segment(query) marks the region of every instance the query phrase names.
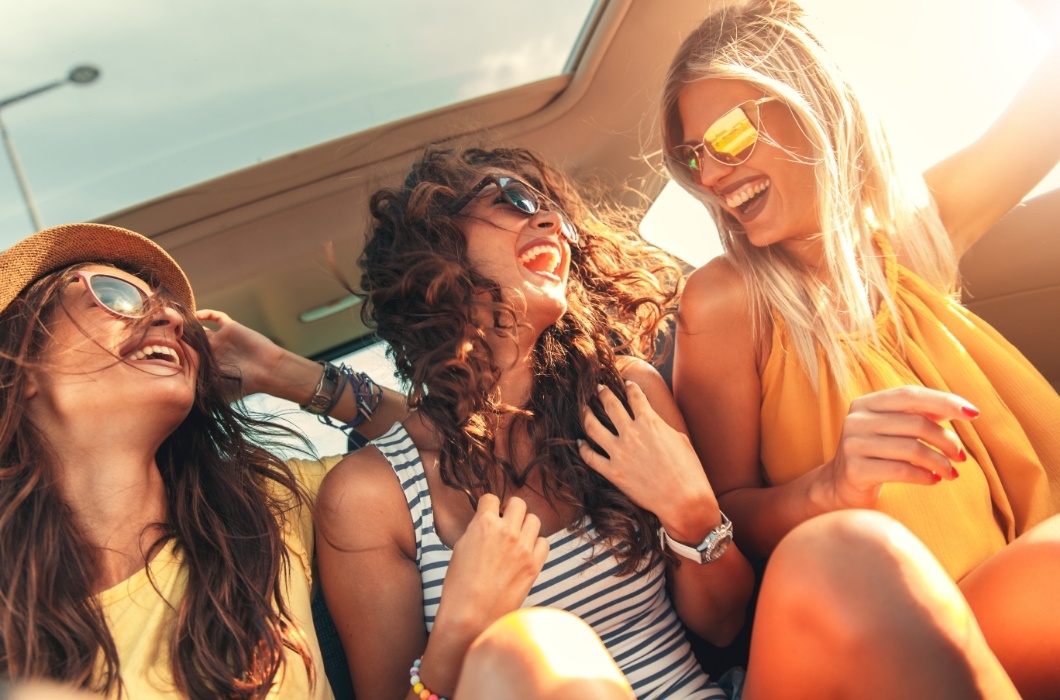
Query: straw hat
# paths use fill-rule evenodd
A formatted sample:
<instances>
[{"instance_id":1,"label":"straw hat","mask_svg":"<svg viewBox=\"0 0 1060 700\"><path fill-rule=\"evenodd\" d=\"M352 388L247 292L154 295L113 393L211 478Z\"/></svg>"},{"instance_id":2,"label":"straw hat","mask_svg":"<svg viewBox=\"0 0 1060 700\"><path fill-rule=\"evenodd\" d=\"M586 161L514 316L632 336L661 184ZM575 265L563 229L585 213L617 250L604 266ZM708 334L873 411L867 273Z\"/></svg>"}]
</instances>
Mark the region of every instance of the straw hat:
<instances>
[{"instance_id":1,"label":"straw hat","mask_svg":"<svg viewBox=\"0 0 1060 700\"><path fill-rule=\"evenodd\" d=\"M180 267L166 251L148 238L126 229L95 223L77 223L56 226L43 230L24 239L0 254L0 311L1 313L20 292L36 279L48 273L75 263L88 262L134 265L149 273L191 310L195 310L194 298L189 281Z\"/></svg>"}]
</instances>

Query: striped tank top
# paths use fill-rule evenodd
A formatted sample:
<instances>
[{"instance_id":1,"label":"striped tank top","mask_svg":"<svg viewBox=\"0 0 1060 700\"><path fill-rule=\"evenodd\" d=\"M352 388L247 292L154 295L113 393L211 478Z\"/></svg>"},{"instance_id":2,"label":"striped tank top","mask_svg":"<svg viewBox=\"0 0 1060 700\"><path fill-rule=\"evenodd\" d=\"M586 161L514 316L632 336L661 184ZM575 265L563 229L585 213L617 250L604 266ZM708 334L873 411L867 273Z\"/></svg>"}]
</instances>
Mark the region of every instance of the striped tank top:
<instances>
[{"instance_id":1,"label":"striped tank top","mask_svg":"<svg viewBox=\"0 0 1060 700\"><path fill-rule=\"evenodd\" d=\"M589 519L585 533L564 529L547 538L550 548L546 562L522 607L543 606L559 608L579 616L597 633L640 699L695 700L726 697L725 693L709 680L696 661L665 587L665 565L661 562L627 576L618 575L619 561L601 544ZM431 500L423 465L416 447L402 425L398 422L388 433L372 442L393 467L404 491L416 534L416 561L421 574L424 614L428 633L432 629L452 552L435 533ZM597 556L592 557L595 542Z\"/></svg>"}]
</instances>

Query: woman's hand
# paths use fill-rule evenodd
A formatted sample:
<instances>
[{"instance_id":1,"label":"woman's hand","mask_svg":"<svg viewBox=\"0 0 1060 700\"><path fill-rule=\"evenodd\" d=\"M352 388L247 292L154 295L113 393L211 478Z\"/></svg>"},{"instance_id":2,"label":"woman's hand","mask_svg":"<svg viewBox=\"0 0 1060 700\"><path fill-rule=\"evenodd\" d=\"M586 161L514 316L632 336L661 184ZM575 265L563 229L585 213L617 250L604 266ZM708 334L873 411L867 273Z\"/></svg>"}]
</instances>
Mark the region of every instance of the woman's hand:
<instances>
[{"instance_id":1,"label":"woman's hand","mask_svg":"<svg viewBox=\"0 0 1060 700\"><path fill-rule=\"evenodd\" d=\"M716 499L702 466L687 436L662 419L652 407L639 385L626 381L626 393L633 416L629 415L619 400L609 388L601 387L599 394L603 407L619 434L612 434L587 407L583 414L583 425L588 436L609 455L599 454L586 443L580 445L579 452L586 464L606 478L641 507L656 514L671 537L682 541L699 542L711 528L698 521L705 519L720 522ZM688 519L691 515L697 516L694 523Z\"/></svg>"},{"instance_id":2,"label":"woman's hand","mask_svg":"<svg viewBox=\"0 0 1060 700\"><path fill-rule=\"evenodd\" d=\"M226 371L236 370L241 376L245 395L261 392L272 393L267 386L268 379L276 374L278 368L291 354L260 333L234 320L224 312L203 308L195 313L200 322L209 322L218 326L216 330L206 327L207 337L218 361Z\"/></svg>"},{"instance_id":3,"label":"woman's hand","mask_svg":"<svg viewBox=\"0 0 1060 700\"><path fill-rule=\"evenodd\" d=\"M967 457L957 435L940 423L958 419L968 420L978 416L978 410L957 395L917 386L906 386L868 394L853 401L844 422L836 455L820 472L826 498L831 499L830 508L873 508L884 483L893 482L932 485L944 479L952 480L959 476L950 461L963 462Z\"/></svg>"},{"instance_id":4,"label":"woman's hand","mask_svg":"<svg viewBox=\"0 0 1060 700\"><path fill-rule=\"evenodd\" d=\"M548 541L539 536L540 522L536 515L527 512L526 502L517 497L510 498L501 510L499 498L492 494L485 494L479 499L477 509L464 533L456 543L445 579L434 630L466 639L468 643L499 618L521 606L545 563L549 549Z\"/></svg>"}]
</instances>

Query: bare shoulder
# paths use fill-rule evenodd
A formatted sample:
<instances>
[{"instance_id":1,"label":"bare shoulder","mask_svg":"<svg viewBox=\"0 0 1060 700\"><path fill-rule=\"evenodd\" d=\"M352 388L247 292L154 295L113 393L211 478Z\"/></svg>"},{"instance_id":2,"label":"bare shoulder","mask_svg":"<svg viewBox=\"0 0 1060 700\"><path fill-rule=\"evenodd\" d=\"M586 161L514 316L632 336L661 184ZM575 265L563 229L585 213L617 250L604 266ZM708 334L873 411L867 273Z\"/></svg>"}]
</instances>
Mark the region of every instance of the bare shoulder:
<instances>
[{"instance_id":1,"label":"bare shoulder","mask_svg":"<svg viewBox=\"0 0 1060 700\"><path fill-rule=\"evenodd\" d=\"M414 537L411 527L411 519L400 483L388 460L373 446L367 446L347 456L327 474L321 485L316 512L318 530L333 548L347 550L397 541L404 548Z\"/></svg>"},{"instance_id":2,"label":"bare shoulder","mask_svg":"<svg viewBox=\"0 0 1060 700\"><path fill-rule=\"evenodd\" d=\"M682 332L693 332L710 327L738 325L748 325L751 319L751 304L746 285L741 275L726 256L718 256L689 276L681 300L679 312L679 327Z\"/></svg>"}]
</instances>

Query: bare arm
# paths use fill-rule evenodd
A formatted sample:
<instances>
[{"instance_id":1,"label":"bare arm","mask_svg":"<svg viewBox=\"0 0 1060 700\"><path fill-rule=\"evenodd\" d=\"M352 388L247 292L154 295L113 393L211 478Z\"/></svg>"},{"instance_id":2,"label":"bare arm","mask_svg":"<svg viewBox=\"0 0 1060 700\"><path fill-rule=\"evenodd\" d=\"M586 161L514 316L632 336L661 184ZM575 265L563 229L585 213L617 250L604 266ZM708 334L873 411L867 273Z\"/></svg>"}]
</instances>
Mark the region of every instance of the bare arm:
<instances>
[{"instance_id":1,"label":"bare arm","mask_svg":"<svg viewBox=\"0 0 1060 700\"><path fill-rule=\"evenodd\" d=\"M631 418L611 391L603 388L601 399L618 432L616 437L587 410L584 418L587 434L605 450L609 457L596 453L586 444L581 446L581 453L587 464L607 478L640 506L655 513L670 536L694 547L721 523L721 515L713 492L700 463L687 437L685 426L665 383L656 371L645 363L635 361L627 364L622 373L627 380L627 395L634 414ZM753 583L753 571L736 546L731 546L719 559L703 565L687 561L669 568L669 582L676 609L683 622L703 638L721 646L730 643L742 626Z\"/></svg>"},{"instance_id":2,"label":"bare arm","mask_svg":"<svg viewBox=\"0 0 1060 700\"><path fill-rule=\"evenodd\" d=\"M498 498L488 494L480 499L478 511L455 546L433 630L428 639L424 621L420 574L415 559L415 534L403 493L391 468L375 449L367 449L350 455L328 475L321 488L317 510L319 568L325 598L344 647L357 697L366 700L393 700L404 697L413 698L408 671L413 661L422 655L422 680L432 691L449 698L456 686L464 657L473 640L492 622L520 606L547 557L548 543L538 536L539 523L519 499L510 499L502 515Z\"/></svg>"},{"instance_id":3,"label":"bare arm","mask_svg":"<svg viewBox=\"0 0 1060 700\"><path fill-rule=\"evenodd\" d=\"M207 329L211 346L220 363L230 371L236 370L242 377L244 394L264 393L304 405L312 396L322 373L322 366L317 362L303 357L282 348L263 335L239 323L221 311L202 309L196 313L200 321L206 321L218 326L217 330ZM387 431L394 423L408 415L404 396L384 387L383 395L378 407L371 417L358 425L357 432L370 439L378 437ZM358 410L353 388L347 385L339 401L330 414L336 421L347 422L355 419Z\"/></svg>"},{"instance_id":4,"label":"bare arm","mask_svg":"<svg viewBox=\"0 0 1060 700\"><path fill-rule=\"evenodd\" d=\"M734 523L737 540L749 551L766 556L794 526L816 515L843 508L874 508L882 483L901 482L927 486L958 477L950 462L965 459L958 437L941 422L974 417L974 410L961 397L920 387L902 387L869 394L854 401L844 422L835 457L788 483L769 487L762 476L760 449L760 405L762 392L748 302L741 279L726 261L719 259L693 274L686 288L679 317L674 383L676 399L689 426L693 445L702 459L721 506Z\"/></svg>"},{"instance_id":5,"label":"bare arm","mask_svg":"<svg viewBox=\"0 0 1060 700\"><path fill-rule=\"evenodd\" d=\"M959 258L999 219L1022 200L1031 189L1055 166L1060 158L1060 35L1060 11L1054 0L1024 0L1024 4L1052 40L1049 52L1002 115L983 135L972 144L932 167L925 174L925 179L938 206L941 219L953 242Z\"/></svg>"}]
</instances>

